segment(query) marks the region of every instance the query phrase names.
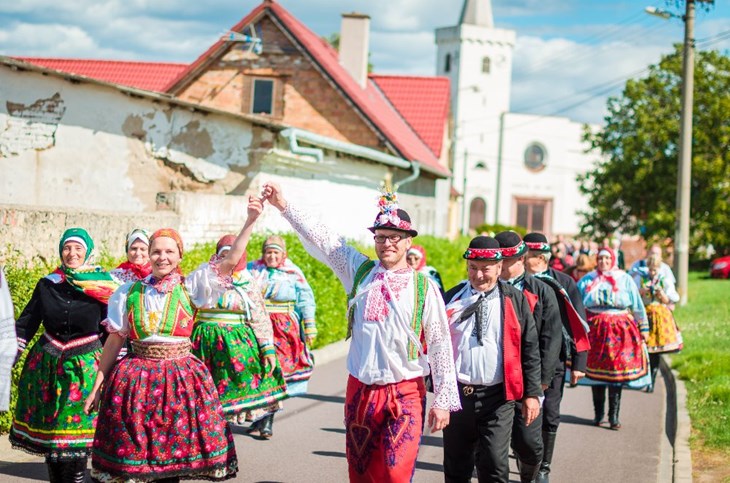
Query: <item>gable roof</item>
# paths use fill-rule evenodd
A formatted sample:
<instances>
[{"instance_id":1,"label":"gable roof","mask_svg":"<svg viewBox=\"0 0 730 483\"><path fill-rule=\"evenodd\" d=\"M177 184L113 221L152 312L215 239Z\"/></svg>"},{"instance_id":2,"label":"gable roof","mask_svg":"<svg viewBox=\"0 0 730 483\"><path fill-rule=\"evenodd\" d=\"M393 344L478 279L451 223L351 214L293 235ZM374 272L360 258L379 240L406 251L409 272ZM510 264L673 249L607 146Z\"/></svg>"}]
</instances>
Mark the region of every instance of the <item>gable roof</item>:
<instances>
[{"instance_id":1,"label":"gable roof","mask_svg":"<svg viewBox=\"0 0 730 483\"><path fill-rule=\"evenodd\" d=\"M370 126L386 143L393 151L406 160L419 162L424 170L442 177L450 176L449 170L440 164L438 157L401 115L371 78L363 89L340 64L337 51L292 15L274 0L264 0L230 30L241 33L246 26L259 20L262 15L269 15L311 59L320 72L338 89ZM228 49L229 44L219 39L204 53L184 70L166 89L168 93L175 95L187 85Z\"/></svg>"},{"instance_id":2,"label":"gable roof","mask_svg":"<svg viewBox=\"0 0 730 483\"><path fill-rule=\"evenodd\" d=\"M165 87L183 71L189 64L176 63L102 60L25 57L13 57L16 59L50 69L91 78L115 84L156 92L164 92Z\"/></svg>"},{"instance_id":3,"label":"gable roof","mask_svg":"<svg viewBox=\"0 0 730 483\"><path fill-rule=\"evenodd\" d=\"M450 80L446 77L402 76L396 75L381 75L371 74L370 77L410 125L433 152L437 157L441 156L447 120L449 112L450 94Z\"/></svg>"}]
</instances>

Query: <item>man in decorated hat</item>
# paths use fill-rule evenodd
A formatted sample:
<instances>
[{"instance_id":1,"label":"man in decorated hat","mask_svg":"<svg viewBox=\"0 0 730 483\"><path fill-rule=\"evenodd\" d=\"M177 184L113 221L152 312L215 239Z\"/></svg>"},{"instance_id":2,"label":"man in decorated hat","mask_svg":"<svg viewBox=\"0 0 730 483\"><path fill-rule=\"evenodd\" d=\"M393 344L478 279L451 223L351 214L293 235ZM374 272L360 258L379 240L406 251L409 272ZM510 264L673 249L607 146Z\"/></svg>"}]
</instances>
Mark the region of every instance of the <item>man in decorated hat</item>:
<instances>
[{"instance_id":1,"label":"man in decorated hat","mask_svg":"<svg viewBox=\"0 0 730 483\"><path fill-rule=\"evenodd\" d=\"M566 274L549 267L551 248L544 233L529 233L523 238L528 251L525 256L525 266L528 272L551 287L556 296L561 317L563 338L559 362L551 382L545 392L543 407L542 436L543 444L543 456L536 482L548 483L552 459L560 417L560 406L563 394L566 366L570 363L571 373L571 384L575 385L585 374L589 344L587 334L585 310L580 293L573 278Z\"/></svg>"},{"instance_id":2,"label":"man in decorated hat","mask_svg":"<svg viewBox=\"0 0 730 483\"><path fill-rule=\"evenodd\" d=\"M502 270L503 256L498 241L491 237L479 236L472 240L463 256L466 260L468 279L460 283L445 294L454 351L459 393L463 410L452 414L450 424L444 431L444 469L446 482L470 482L473 470L476 464L479 481L505 482L509 481L509 450L516 404L521 403L522 420L529 426L536 420L540 411L539 399L542 395L540 375L540 355L536 329L528 301L521 291L498 279Z\"/></svg>"},{"instance_id":3,"label":"man in decorated hat","mask_svg":"<svg viewBox=\"0 0 730 483\"><path fill-rule=\"evenodd\" d=\"M379 210L370 230L374 235L377 260L371 260L322 223L316 221L283 196L281 188L276 183L266 183L262 194L290 223L311 255L329 266L339 278L348 294L348 337L352 337L347 363L349 375L345 404L346 450L350 482L398 482L412 480L424 420L425 394L424 376L431 374L436 397L428 414L428 423L432 433L444 429L449 423L450 411L460 410L448 323L438 287L423 273L414 271L407 265L406 254L417 232L407 212L398 207L395 194L385 192L378 203Z\"/></svg>"},{"instance_id":4,"label":"man in decorated hat","mask_svg":"<svg viewBox=\"0 0 730 483\"><path fill-rule=\"evenodd\" d=\"M560 350L562 345L562 325L557 301L555 295L549 286L527 273L525 267L525 256L527 248L520 235L513 231L502 231L495 236L502 251L503 260L500 279L521 291L525 295L534 318L539 340L541 365L541 383L543 391L548 387L552 380L559 361ZM541 429L542 425L542 412L534 425L525 426L519 406L515 412L512 436L512 446L519 463L521 483L530 483L536 478L542 458L543 446Z\"/></svg>"}]
</instances>

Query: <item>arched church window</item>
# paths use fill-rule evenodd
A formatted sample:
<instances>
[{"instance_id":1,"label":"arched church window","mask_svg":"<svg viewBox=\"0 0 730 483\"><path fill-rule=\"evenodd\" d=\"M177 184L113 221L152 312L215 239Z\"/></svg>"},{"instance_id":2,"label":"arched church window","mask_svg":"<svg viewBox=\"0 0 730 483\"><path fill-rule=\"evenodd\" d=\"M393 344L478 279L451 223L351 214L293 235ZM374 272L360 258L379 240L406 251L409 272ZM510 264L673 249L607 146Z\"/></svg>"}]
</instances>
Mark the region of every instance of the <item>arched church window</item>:
<instances>
[{"instance_id":1,"label":"arched church window","mask_svg":"<svg viewBox=\"0 0 730 483\"><path fill-rule=\"evenodd\" d=\"M447 53L445 57L444 66L444 72L446 72L447 73L451 71L451 54L449 53Z\"/></svg>"},{"instance_id":2,"label":"arched church window","mask_svg":"<svg viewBox=\"0 0 730 483\"><path fill-rule=\"evenodd\" d=\"M491 63L490 58L485 56L482 60L482 72L486 74L490 73Z\"/></svg>"},{"instance_id":3,"label":"arched church window","mask_svg":"<svg viewBox=\"0 0 730 483\"><path fill-rule=\"evenodd\" d=\"M485 223L486 217L486 203L484 199L477 197L472 200L470 204L470 215L469 228L472 229L477 227Z\"/></svg>"}]
</instances>

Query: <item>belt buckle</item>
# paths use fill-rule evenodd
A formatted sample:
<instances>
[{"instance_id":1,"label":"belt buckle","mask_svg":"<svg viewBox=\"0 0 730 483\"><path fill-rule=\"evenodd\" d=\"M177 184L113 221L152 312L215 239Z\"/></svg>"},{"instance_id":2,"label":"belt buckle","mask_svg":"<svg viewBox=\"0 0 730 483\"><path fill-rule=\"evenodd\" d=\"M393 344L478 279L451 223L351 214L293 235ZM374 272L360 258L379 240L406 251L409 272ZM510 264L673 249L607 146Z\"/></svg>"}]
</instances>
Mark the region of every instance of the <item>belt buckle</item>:
<instances>
[{"instance_id":1,"label":"belt buckle","mask_svg":"<svg viewBox=\"0 0 730 483\"><path fill-rule=\"evenodd\" d=\"M473 394L474 392L474 387L472 386L463 386L462 391L464 395L465 396L469 396Z\"/></svg>"}]
</instances>

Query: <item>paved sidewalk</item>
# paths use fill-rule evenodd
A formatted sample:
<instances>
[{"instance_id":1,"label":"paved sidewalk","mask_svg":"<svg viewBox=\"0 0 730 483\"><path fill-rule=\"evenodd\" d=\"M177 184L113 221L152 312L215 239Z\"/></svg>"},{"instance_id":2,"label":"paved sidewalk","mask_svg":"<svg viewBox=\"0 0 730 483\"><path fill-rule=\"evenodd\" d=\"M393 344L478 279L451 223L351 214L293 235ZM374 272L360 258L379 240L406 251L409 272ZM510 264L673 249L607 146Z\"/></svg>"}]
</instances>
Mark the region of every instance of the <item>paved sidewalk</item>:
<instances>
[{"instance_id":1,"label":"paved sidewalk","mask_svg":"<svg viewBox=\"0 0 730 483\"><path fill-rule=\"evenodd\" d=\"M285 401L285 410L276 416L275 435L271 441L260 441L247 436L241 428L234 429L236 443L241 470L235 482L347 482L347 469L344 452L343 404L346 373L344 357L339 357L326 364L320 364L315 371L308 396ZM625 390L621 410L622 429L617 431L591 426L592 408L590 389L586 387L566 388L563 409L563 420L557 442L552 481L560 483L589 481L599 483L603 482L642 483L658 481L661 443L663 437L663 408L665 393L663 382L659 382L653 394ZM0 441L0 482L19 482L46 481L47 473L42 459L9 448L6 435ZM424 435L415 473L414 482L443 482L441 433ZM518 481L517 475L512 473L513 481Z\"/></svg>"}]
</instances>

